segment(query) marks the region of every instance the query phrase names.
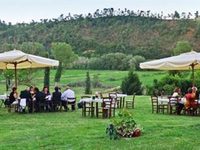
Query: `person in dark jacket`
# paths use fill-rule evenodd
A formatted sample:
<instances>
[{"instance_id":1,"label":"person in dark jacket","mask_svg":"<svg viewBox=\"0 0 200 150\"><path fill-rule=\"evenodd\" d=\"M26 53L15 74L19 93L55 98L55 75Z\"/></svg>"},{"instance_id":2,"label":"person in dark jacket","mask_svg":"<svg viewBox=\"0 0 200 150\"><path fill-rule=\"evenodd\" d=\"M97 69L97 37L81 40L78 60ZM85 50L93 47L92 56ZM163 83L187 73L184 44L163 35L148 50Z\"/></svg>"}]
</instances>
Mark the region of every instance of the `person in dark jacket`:
<instances>
[{"instance_id":1,"label":"person in dark jacket","mask_svg":"<svg viewBox=\"0 0 200 150\"><path fill-rule=\"evenodd\" d=\"M10 105L15 101L16 101L18 97L17 89L18 88L14 87L13 86L12 91L9 96Z\"/></svg>"},{"instance_id":2,"label":"person in dark jacket","mask_svg":"<svg viewBox=\"0 0 200 150\"><path fill-rule=\"evenodd\" d=\"M39 91L40 90L36 87L34 88L35 96L35 110L36 112L43 111L44 110L45 102L45 94L43 92Z\"/></svg>"},{"instance_id":3,"label":"person in dark jacket","mask_svg":"<svg viewBox=\"0 0 200 150\"><path fill-rule=\"evenodd\" d=\"M29 87L24 90L20 92L20 98L22 99L26 99L26 106L29 106L29 103L31 103L31 94L29 88ZM25 112L25 109L23 109L22 112ZM30 111L30 108L29 109Z\"/></svg>"},{"instance_id":4,"label":"person in dark jacket","mask_svg":"<svg viewBox=\"0 0 200 150\"><path fill-rule=\"evenodd\" d=\"M17 89L18 88L14 87L13 86L12 91L9 96L9 103L8 107L9 105L9 110L7 111L11 111L11 106L14 106L15 108L15 112L19 111L18 110L18 104L19 106L18 96Z\"/></svg>"},{"instance_id":5,"label":"person in dark jacket","mask_svg":"<svg viewBox=\"0 0 200 150\"><path fill-rule=\"evenodd\" d=\"M42 91L45 96L45 110L47 111L51 111L52 107L51 95L49 91L48 87L45 86Z\"/></svg>"},{"instance_id":6,"label":"person in dark jacket","mask_svg":"<svg viewBox=\"0 0 200 150\"><path fill-rule=\"evenodd\" d=\"M55 88L55 92L52 93L52 99L53 107L53 111L56 111L58 106L60 105L61 101L61 97L62 93L61 93L59 88L56 86Z\"/></svg>"}]
</instances>

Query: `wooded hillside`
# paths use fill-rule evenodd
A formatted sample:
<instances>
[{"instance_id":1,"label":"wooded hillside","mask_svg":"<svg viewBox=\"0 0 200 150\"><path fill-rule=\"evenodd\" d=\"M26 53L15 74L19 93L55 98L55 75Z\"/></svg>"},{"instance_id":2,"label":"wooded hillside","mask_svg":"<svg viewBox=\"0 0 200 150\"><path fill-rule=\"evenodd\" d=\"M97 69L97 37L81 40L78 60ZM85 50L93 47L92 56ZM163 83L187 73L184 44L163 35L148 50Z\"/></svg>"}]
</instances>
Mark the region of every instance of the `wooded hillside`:
<instances>
[{"instance_id":1,"label":"wooded hillside","mask_svg":"<svg viewBox=\"0 0 200 150\"><path fill-rule=\"evenodd\" d=\"M89 51L93 51L96 56L108 53L120 52L126 54L141 55L148 59L157 58L171 55L171 51L174 47L177 41L186 40L190 42L194 50L200 51L200 23L198 20L198 14L195 14L197 19L192 19L176 14L177 12L168 19L160 15L154 15L149 12L139 12L135 13L129 10L121 11L122 10L115 11L112 9L101 10L103 11L98 10L93 14L89 14L83 18L83 15L77 15L71 16L70 14L67 16L62 15L58 18L49 20L43 19L39 22L32 21L31 23L27 24L23 23L19 23L15 25L12 25L3 21L0 22L0 50L8 49L16 44L21 44L24 42L38 42L44 45L47 50L52 42L65 42L71 45L75 53L81 56Z\"/></svg>"}]
</instances>

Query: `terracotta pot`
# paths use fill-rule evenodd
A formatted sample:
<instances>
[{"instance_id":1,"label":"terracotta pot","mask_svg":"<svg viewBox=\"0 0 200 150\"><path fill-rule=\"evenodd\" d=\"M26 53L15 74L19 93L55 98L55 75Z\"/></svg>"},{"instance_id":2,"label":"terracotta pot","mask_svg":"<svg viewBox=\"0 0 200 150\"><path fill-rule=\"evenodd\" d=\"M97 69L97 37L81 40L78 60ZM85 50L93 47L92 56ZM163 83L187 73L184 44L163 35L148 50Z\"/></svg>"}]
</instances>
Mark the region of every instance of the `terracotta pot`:
<instances>
[{"instance_id":1,"label":"terracotta pot","mask_svg":"<svg viewBox=\"0 0 200 150\"><path fill-rule=\"evenodd\" d=\"M133 137L139 137L141 134L141 130L137 128L138 129L135 129L133 133Z\"/></svg>"}]
</instances>

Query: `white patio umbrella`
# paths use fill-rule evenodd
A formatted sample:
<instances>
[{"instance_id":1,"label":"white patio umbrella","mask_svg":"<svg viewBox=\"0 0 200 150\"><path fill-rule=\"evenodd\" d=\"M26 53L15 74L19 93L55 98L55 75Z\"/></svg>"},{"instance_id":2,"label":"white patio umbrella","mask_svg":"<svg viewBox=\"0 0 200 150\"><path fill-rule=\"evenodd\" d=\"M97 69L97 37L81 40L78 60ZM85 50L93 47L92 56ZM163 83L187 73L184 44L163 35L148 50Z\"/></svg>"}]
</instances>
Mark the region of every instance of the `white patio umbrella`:
<instances>
[{"instance_id":1,"label":"white patio umbrella","mask_svg":"<svg viewBox=\"0 0 200 150\"><path fill-rule=\"evenodd\" d=\"M13 51L9 51L1 53L0 54L0 69L14 69L15 71L15 85L17 88L17 69L34 68L42 68L46 67L57 66L59 65L59 61L51 59L38 56L30 54L25 53L19 50L11 50Z\"/></svg>"},{"instance_id":2,"label":"white patio umbrella","mask_svg":"<svg viewBox=\"0 0 200 150\"><path fill-rule=\"evenodd\" d=\"M151 61L142 63L140 63L140 68L145 69L149 69L166 70L192 70L192 75L193 83L194 85L194 69L200 69L200 53L194 52L196 51L193 51L185 53L179 55L165 58Z\"/></svg>"}]
</instances>

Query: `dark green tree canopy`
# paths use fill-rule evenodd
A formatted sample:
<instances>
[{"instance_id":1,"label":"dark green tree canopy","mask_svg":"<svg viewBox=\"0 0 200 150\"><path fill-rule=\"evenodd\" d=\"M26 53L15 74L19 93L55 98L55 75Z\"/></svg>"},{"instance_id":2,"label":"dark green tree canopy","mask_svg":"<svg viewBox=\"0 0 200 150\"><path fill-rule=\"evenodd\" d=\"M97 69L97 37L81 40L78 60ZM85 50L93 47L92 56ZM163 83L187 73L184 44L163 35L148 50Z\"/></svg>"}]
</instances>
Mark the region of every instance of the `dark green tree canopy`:
<instances>
[{"instance_id":1,"label":"dark green tree canopy","mask_svg":"<svg viewBox=\"0 0 200 150\"><path fill-rule=\"evenodd\" d=\"M135 93L139 95L143 94L142 93L142 84L139 79L138 75L135 73L132 72L134 71L129 71L128 76L129 77L125 77L122 82L121 87L122 92L127 94L130 95L134 94Z\"/></svg>"}]
</instances>

